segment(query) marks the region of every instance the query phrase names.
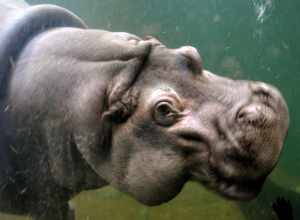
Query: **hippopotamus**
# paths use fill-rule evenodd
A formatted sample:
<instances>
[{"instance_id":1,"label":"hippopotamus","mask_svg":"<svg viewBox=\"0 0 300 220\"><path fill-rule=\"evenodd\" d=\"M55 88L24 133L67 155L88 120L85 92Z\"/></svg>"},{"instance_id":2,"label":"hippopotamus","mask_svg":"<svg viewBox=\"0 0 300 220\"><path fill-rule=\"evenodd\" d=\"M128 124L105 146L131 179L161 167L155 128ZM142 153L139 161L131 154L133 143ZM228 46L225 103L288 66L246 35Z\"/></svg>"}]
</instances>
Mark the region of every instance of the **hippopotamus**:
<instances>
[{"instance_id":1,"label":"hippopotamus","mask_svg":"<svg viewBox=\"0 0 300 220\"><path fill-rule=\"evenodd\" d=\"M200 55L196 48L189 46L171 49L154 37L148 36L142 38L130 33L91 29L77 16L66 9L52 5L38 5L14 8L1 17L0 48L0 212L31 215L35 220L75 220L74 213L67 202L83 190L96 189L110 185L148 206L159 205L174 198L188 181L195 181L229 199L250 200L258 195L266 178L278 162L288 128L289 120L288 108L279 90L267 83L226 78L215 74L205 69Z\"/></svg>"}]
</instances>

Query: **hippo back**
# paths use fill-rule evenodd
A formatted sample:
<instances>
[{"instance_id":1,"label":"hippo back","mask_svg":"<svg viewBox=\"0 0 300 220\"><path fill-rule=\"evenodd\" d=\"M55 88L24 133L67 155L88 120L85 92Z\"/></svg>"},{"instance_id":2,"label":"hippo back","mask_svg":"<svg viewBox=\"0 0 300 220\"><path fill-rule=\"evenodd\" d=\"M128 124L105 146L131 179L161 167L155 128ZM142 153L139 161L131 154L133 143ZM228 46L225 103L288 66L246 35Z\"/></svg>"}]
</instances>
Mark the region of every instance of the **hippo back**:
<instances>
[{"instance_id":1,"label":"hippo back","mask_svg":"<svg viewBox=\"0 0 300 220\"><path fill-rule=\"evenodd\" d=\"M6 110L7 106L5 100L10 77L13 73L14 66L19 56L23 49L30 40L42 32L58 27L69 27L86 28L86 26L80 18L67 10L57 6L51 5L28 6L23 0L0 0L0 71L0 187L4 186L9 187L9 179L13 174L13 168L10 157L10 146L11 144L10 131ZM6 210L5 205L6 204L0 203L0 210ZM0 191L0 198L6 198L5 192Z\"/></svg>"},{"instance_id":2,"label":"hippo back","mask_svg":"<svg viewBox=\"0 0 300 220\"><path fill-rule=\"evenodd\" d=\"M24 1L22 0L0 0L0 24L4 23L5 18L9 17L9 14L13 11L17 11L22 10L30 6ZM0 27L1 30L2 26L2 25Z\"/></svg>"},{"instance_id":3,"label":"hippo back","mask_svg":"<svg viewBox=\"0 0 300 220\"><path fill-rule=\"evenodd\" d=\"M8 11L1 17L0 40L1 43L0 48L0 103L6 95L6 88L12 68L16 62L20 53L27 43L34 37L40 33L53 28L62 27L69 27L86 28L86 26L82 20L71 12L58 6L50 5L26 6L26 2L17 4L20 0L13 4L3 4L3 10L8 7ZM4 2L6 1L2 0L0 3Z\"/></svg>"}]
</instances>

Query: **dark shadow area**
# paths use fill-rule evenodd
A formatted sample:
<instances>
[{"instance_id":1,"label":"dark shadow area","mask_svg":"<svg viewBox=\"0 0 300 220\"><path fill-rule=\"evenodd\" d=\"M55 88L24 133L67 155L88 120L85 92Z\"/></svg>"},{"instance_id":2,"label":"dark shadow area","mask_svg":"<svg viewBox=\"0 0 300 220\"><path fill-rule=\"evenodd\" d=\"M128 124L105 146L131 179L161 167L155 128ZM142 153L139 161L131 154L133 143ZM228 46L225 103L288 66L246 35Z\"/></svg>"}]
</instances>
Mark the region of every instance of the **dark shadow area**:
<instances>
[{"instance_id":1,"label":"dark shadow area","mask_svg":"<svg viewBox=\"0 0 300 220\"><path fill-rule=\"evenodd\" d=\"M272 204L275 202L278 197L283 197L287 200L289 200L292 205L293 209L293 213L294 219L299 219L300 215L300 193L293 191L278 185L272 181L268 180L265 185L264 189L258 198L248 203L240 203L240 207L244 215L245 219L254 220L252 219L263 220L269 220L278 219L275 213L272 208ZM285 219L288 220L288 218Z\"/></svg>"},{"instance_id":2,"label":"dark shadow area","mask_svg":"<svg viewBox=\"0 0 300 220\"><path fill-rule=\"evenodd\" d=\"M294 219L293 214L293 208L291 202L282 197L278 197L275 202L273 202L272 206L273 210L277 215L278 219L283 220L292 220Z\"/></svg>"}]
</instances>

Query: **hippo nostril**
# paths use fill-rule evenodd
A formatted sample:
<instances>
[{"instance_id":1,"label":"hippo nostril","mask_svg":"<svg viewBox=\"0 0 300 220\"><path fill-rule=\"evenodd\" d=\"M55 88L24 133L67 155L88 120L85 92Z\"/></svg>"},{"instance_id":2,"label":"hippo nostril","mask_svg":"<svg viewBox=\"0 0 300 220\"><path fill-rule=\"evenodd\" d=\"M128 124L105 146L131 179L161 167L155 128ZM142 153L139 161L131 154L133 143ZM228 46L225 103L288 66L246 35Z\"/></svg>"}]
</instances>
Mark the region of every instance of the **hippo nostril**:
<instances>
[{"instance_id":1,"label":"hippo nostril","mask_svg":"<svg viewBox=\"0 0 300 220\"><path fill-rule=\"evenodd\" d=\"M261 113L260 106L258 105L249 105L245 107L244 107L238 112L237 117L237 121L239 122L243 122L252 123L250 124L257 122L261 117Z\"/></svg>"},{"instance_id":2,"label":"hippo nostril","mask_svg":"<svg viewBox=\"0 0 300 220\"><path fill-rule=\"evenodd\" d=\"M238 120L242 120L246 117L246 113L243 111L242 111L238 113L237 118Z\"/></svg>"},{"instance_id":3,"label":"hippo nostril","mask_svg":"<svg viewBox=\"0 0 300 220\"><path fill-rule=\"evenodd\" d=\"M263 127L267 125L268 123L272 121L272 112L269 108L262 104L254 103L251 104L246 106L239 110L236 116L236 120L238 124L245 125L249 125L255 127Z\"/></svg>"}]
</instances>

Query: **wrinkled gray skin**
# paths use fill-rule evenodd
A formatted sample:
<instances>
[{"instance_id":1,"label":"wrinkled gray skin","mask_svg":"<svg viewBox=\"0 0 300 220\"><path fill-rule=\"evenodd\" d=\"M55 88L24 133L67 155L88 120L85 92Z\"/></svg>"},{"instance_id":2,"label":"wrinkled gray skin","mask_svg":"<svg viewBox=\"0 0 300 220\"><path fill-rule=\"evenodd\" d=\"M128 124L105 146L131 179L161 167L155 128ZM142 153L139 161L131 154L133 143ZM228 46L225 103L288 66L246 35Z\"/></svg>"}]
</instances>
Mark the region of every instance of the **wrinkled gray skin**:
<instances>
[{"instance_id":1,"label":"wrinkled gray skin","mask_svg":"<svg viewBox=\"0 0 300 220\"><path fill-rule=\"evenodd\" d=\"M175 197L187 181L196 181L228 198L246 200L253 198L258 194L266 177L277 163L287 131L289 118L286 105L278 90L271 86L261 82L234 80L216 75L204 69L200 56L195 48L187 46L176 49L169 49L157 40L150 37L143 39L131 34L88 29L80 20L67 12L63 24L49 22L60 9L52 6L40 6L22 17L24 21L34 13L52 11L47 19L39 17L38 24L48 23L52 25L23 34L24 41L16 46L16 50L0 51L0 57L11 58L9 64L1 64L2 81L1 96L0 181L0 209L5 212L21 214L31 214L35 219L58 220L75 219L68 206L68 201L82 190L99 188L109 184L146 205L158 205ZM11 43L19 36L10 34L20 31L20 27L12 28L13 32L3 31L0 36L11 36L7 43Z\"/></svg>"}]
</instances>

